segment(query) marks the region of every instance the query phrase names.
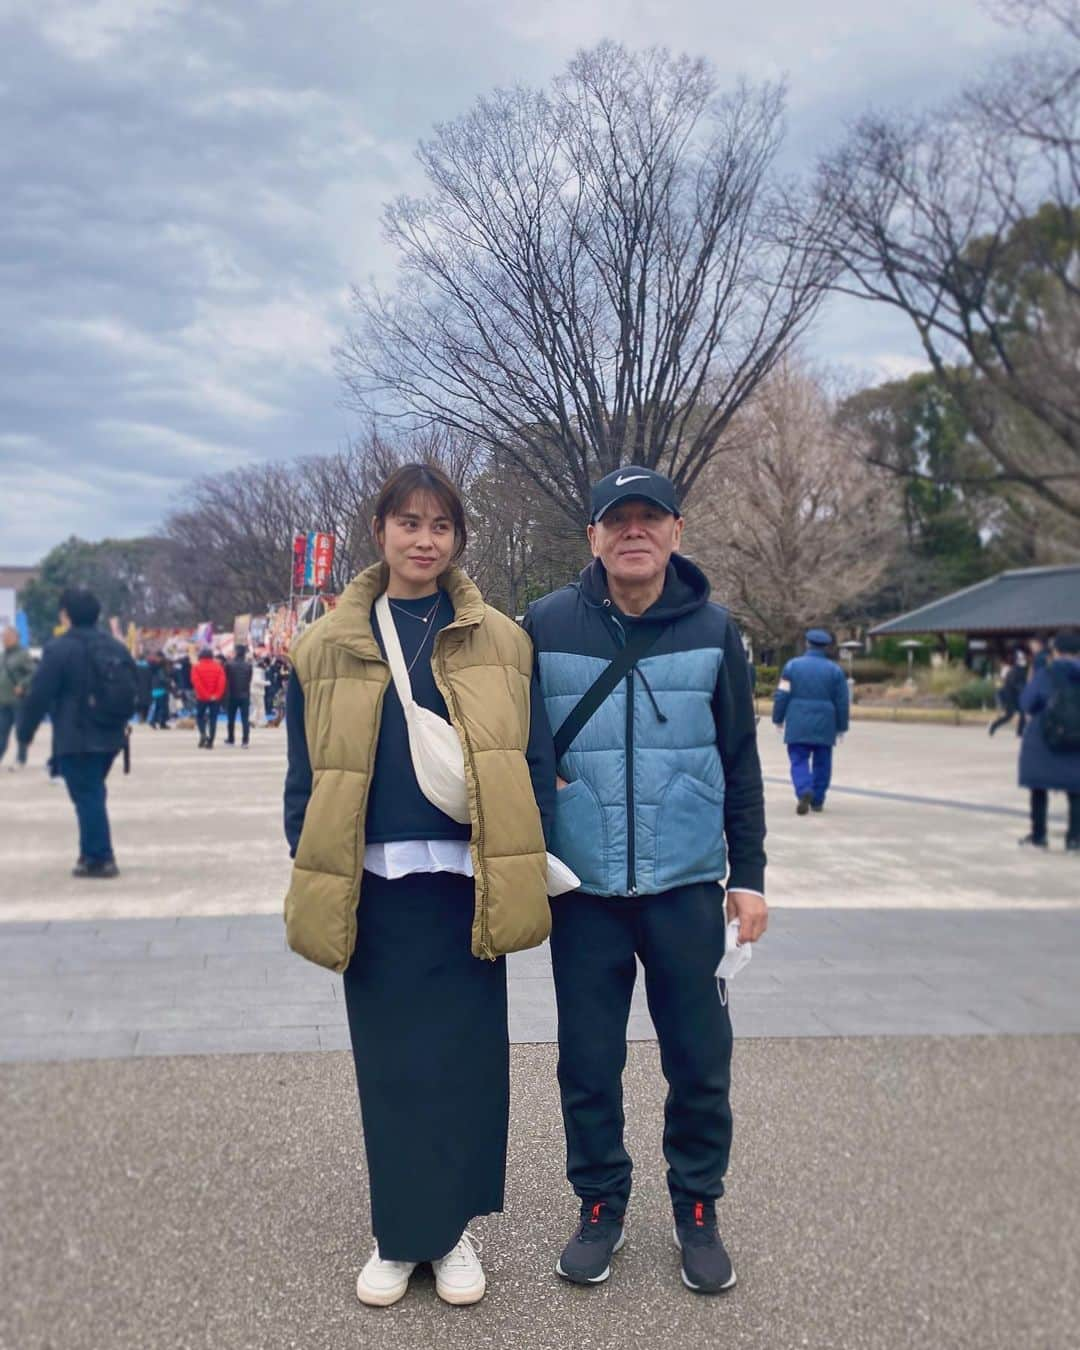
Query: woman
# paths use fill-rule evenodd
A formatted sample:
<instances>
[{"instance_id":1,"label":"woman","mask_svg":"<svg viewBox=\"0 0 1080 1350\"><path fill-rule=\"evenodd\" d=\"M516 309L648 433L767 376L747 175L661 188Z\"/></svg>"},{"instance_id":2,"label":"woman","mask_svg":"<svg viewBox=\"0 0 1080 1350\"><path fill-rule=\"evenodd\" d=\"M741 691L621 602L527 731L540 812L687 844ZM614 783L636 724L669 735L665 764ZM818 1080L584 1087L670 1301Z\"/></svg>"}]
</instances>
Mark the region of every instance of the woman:
<instances>
[{"instance_id":1,"label":"woman","mask_svg":"<svg viewBox=\"0 0 1080 1350\"><path fill-rule=\"evenodd\" d=\"M375 1250L357 1279L358 1298L367 1304L388 1305L403 1297L416 1264L431 1261L440 1298L455 1304L476 1303L485 1293L485 1278L467 1222L502 1209L509 1101L505 952L540 944L549 933L544 832L554 806L555 757L527 636L510 619L489 607L456 562L466 546L466 524L460 495L447 477L434 467L411 464L392 474L379 495L372 528L383 560L354 578L333 612L316 623L294 644L286 714L289 758L285 795L286 831L295 862L285 913L289 944L304 956L343 973L368 1165ZM469 820L462 825L425 797L414 769L405 714L387 664L385 640L374 608L392 620L415 702L453 724L464 755Z\"/></svg>"},{"instance_id":2,"label":"woman","mask_svg":"<svg viewBox=\"0 0 1080 1350\"><path fill-rule=\"evenodd\" d=\"M1060 632L1052 641L1052 659L1036 672L1021 694L1020 705L1028 720L1023 736L1019 764L1020 786L1030 789L1031 831L1018 842L1024 846L1047 849L1049 791L1063 791L1067 798L1067 827L1065 846L1067 851L1080 852L1080 630ZM1048 717L1055 725L1047 727Z\"/></svg>"}]
</instances>

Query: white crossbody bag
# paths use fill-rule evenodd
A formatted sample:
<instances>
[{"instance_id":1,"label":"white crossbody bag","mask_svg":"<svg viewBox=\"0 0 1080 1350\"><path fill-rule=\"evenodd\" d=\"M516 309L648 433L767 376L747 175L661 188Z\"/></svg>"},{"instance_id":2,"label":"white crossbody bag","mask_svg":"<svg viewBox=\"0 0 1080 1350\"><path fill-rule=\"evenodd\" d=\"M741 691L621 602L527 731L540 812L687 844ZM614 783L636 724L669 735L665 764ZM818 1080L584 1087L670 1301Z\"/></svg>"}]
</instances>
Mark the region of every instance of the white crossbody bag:
<instances>
[{"instance_id":1,"label":"white crossbody bag","mask_svg":"<svg viewBox=\"0 0 1080 1350\"><path fill-rule=\"evenodd\" d=\"M386 593L376 600L375 610L394 685L405 716L411 760L418 785L425 798L456 822L465 824L471 821L463 752L458 734L450 723L432 711L417 704L413 698L411 683ZM581 882L573 871L552 854L547 853L547 895L554 896L576 889Z\"/></svg>"}]
</instances>

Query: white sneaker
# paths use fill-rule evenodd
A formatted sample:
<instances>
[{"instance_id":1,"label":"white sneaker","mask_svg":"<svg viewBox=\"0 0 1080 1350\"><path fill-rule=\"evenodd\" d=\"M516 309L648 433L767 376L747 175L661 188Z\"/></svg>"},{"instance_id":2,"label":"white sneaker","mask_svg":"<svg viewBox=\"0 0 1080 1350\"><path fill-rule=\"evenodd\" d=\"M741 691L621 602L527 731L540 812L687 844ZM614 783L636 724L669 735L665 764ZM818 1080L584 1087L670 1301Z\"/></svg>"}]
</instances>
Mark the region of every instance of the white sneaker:
<instances>
[{"instance_id":1,"label":"white sneaker","mask_svg":"<svg viewBox=\"0 0 1080 1350\"><path fill-rule=\"evenodd\" d=\"M357 1278L357 1296L360 1301L370 1306L388 1306L394 1304L404 1296L416 1264L411 1262L382 1260L377 1247Z\"/></svg>"},{"instance_id":2,"label":"white sneaker","mask_svg":"<svg viewBox=\"0 0 1080 1350\"><path fill-rule=\"evenodd\" d=\"M486 1289L486 1281L479 1257L483 1245L466 1230L453 1249L444 1257L431 1263L436 1278L436 1291L439 1297L453 1305L467 1305L479 1302L484 1296Z\"/></svg>"}]
</instances>

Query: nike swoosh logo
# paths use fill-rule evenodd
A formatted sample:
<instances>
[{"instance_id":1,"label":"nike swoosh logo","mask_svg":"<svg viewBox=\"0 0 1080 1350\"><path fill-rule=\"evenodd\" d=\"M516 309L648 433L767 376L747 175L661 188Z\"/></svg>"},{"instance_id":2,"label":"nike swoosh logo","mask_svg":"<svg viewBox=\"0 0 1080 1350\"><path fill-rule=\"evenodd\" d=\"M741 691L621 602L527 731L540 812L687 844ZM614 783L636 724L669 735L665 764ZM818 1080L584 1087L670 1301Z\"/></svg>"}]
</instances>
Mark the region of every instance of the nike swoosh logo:
<instances>
[{"instance_id":1,"label":"nike swoosh logo","mask_svg":"<svg viewBox=\"0 0 1080 1350\"><path fill-rule=\"evenodd\" d=\"M625 477L621 476L616 478L616 486L621 486L634 481L648 479L649 475L634 475Z\"/></svg>"}]
</instances>

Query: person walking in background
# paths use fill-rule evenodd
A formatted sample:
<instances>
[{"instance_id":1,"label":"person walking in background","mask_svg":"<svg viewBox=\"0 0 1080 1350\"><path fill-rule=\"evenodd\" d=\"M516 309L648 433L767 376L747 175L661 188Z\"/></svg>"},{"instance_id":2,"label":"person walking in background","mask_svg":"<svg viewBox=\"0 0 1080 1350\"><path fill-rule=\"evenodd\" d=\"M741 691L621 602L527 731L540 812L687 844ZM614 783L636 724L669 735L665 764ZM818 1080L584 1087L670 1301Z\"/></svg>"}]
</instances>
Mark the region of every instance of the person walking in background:
<instances>
[{"instance_id":1,"label":"person walking in background","mask_svg":"<svg viewBox=\"0 0 1080 1350\"><path fill-rule=\"evenodd\" d=\"M17 629L8 626L3 633L3 647L0 653L0 761L4 759L12 733L16 728L19 712L33 676L34 664L29 652L21 645ZM16 748L14 763L8 766L10 773L24 767L27 761L27 746L15 735Z\"/></svg>"},{"instance_id":2,"label":"person walking in background","mask_svg":"<svg viewBox=\"0 0 1080 1350\"><path fill-rule=\"evenodd\" d=\"M153 674L151 661L144 652L140 651L139 655L135 658L136 674L136 715L141 723L146 724L150 722L151 702L151 691Z\"/></svg>"},{"instance_id":3,"label":"person walking in background","mask_svg":"<svg viewBox=\"0 0 1080 1350\"><path fill-rule=\"evenodd\" d=\"M988 734L992 737L1000 727L1007 725L1020 711L1020 697L1028 678L1027 656L1022 648L1016 648L1011 654L1010 658L1004 669L1001 685L997 692L997 700L1002 710L1001 715L992 721L988 728ZM1018 734L1023 735L1023 725L1018 729Z\"/></svg>"},{"instance_id":4,"label":"person walking in background","mask_svg":"<svg viewBox=\"0 0 1080 1350\"><path fill-rule=\"evenodd\" d=\"M788 752L791 777L797 802L797 815L822 811L831 781L833 751L838 739L848 731L850 707L848 683L842 669L828 656L833 637L826 630L814 628L805 633L807 652L785 664L775 693L772 720L777 727L783 727Z\"/></svg>"},{"instance_id":5,"label":"person walking in background","mask_svg":"<svg viewBox=\"0 0 1080 1350\"><path fill-rule=\"evenodd\" d=\"M265 705L266 672L264 658L258 657L252 662L251 673L251 689L249 703L249 712L250 720L253 725L260 726L264 725L266 720Z\"/></svg>"},{"instance_id":6,"label":"person walking in background","mask_svg":"<svg viewBox=\"0 0 1080 1350\"><path fill-rule=\"evenodd\" d=\"M150 659L152 676L151 683L151 701L150 724L154 729L169 730L169 700L172 689L172 682L170 676L170 664L162 652L155 652Z\"/></svg>"},{"instance_id":7,"label":"person walking in background","mask_svg":"<svg viewBox=\"0 0 1080 1350\"><path fill-rule=\"evenodd\" d=\"M172 663L171 680L172 687L180 702L181 712L184 717L192 716L194 709L195 702L191 679L192 663L189 654L186 652Z\"/></svg>"},{"instance_id":8,"label":"person walking in background","mask_svg":"<svg viewBox=\"0 0 1080 1350\"><path fill-rule=\"evenodd\" d=\"M60 597L60 617L70 627L48 644L20 712L17 735L28 746L46 713L53 726L53 758L49 768L64 779L78 818L80 853L72 875L85 878L110 878L118 876L108 819L106 780L116 756L124 747L128 720L134 714L137 682L134 661L124 644L96 628L101 606L95 596L85 589L70 588Z\"/></svg>"},{"instance_id":9,"label":"person walking in background","mask_svg":"<svg viewBox=\"0 0 1080 1350\"><path fill-rule=\"evenodd\" d=\"M539 677L559 756L553 850L581 879L581 888L552 901L551 955L558 1011L558 1077L567 1147L567 1176L580 1204L579 1219L555 1266L557 1275L582 1286L603 1284L622 1244L633 1166L625 1145L622 1076L626 1059L628 1018L640 958L667 1086L663 1144L682 1282L694 1292L712 1295L735 1285L735 1272L718 1230L716 1202L723 1194L733 1130L729 1095L732 1031L726 1000L719 996L715 973L726 951L727 919L739 921L741 942L754 942L766 931L764 795L747 658L736 624L724 607L712 602L705 574L678 552L684 526L673 482L651 469L628 465L594 484L588 537L594 559L576 582L530 604L523 623L534 641Z\"/></svg>"},{"instance_id":10,"label":"person walking in background","mask_svg":"<svg viewBox=\"0 0 1080 1350\"><path fill-rule=\"evenodd\" d=\"M235 722L238 712L241 720L242 738L242 748L248 748L250 737L250 698L252 682L252 665L247 659L247 649L243 645L236 647L233 659L226 664L227 694L227 744L235 746Z\"/></svg>"},{"instance_id":11,"label":"person walking in background","mask_svg":"<svg viewBox=\"0 0 1080 1350\"><path fill-rule=\"evenodd\" d=\"M224 668L214 655L210 648L204 648L191 673L192 685L196 700L196 715L199 734L198 748L213 749L221 703L227 692L227 680Z\"/></svg>"},{"instance_id":12,"label":"person walking in background","mask_svg":"<svg viewBox=\"0 0 1080 1350\"><path fill-rule=\"evenodd\" d=\"M554 801L555 758L527 637L511 619L486 604L474 583L455 565L466 545L466 522L459 490L438 468L413 463L398 470L385 482L375 507L374 532L382 560L353 579L334 610L309 628L291 650L294 667L287 694L288 770L285 789L285 829L295 864L285 907L287 941L301 955L343 973L368 1168L375 1250L357 1278L357 1296L365 1304L388 1306L403 1297L417 1263L432 1263L438 1296L451 1304L473 1304L485 1295L486 1281L468 1221L503 1207L509 1104L509 1065L505 953L541 944L550 931L544 825ZM451 817L430 793L417 723L448 735L464 756ZM449 753L437 755L453 780Z\"/></svg>"},{"instance_id":13,"label":"person walking in background","mask_svg":"<svg viewBox=\"0 0 1080 1350\"><path fill-rule=\"evenodd\" d=\"M1067 793L1068 819L1065 847L1068 852L1080 851L1080 631L1066 631L1057 635L1052 641L1052 656L1044 667L1036 672L1021 694L1020 705L1028 720L1021 746L1019 762L1019 784L1030 790L1031 832L1019 841L1021 845L1046 849L1048 845L1047 823L1049 792L1056 791Z\"/></svg>"},{"instance_id":14,"label":"person walking in background","mask_svg":"<svg viewBox=\"0 0 1080 1350\"><path fill-rule=\"evenodd\" d=\"M280 658L272 658L268 663L266 669L265 694L265 716L268 725L274 725L278 698L283 687L286 673L286 666Z\"/></svg>"}]
</instances>

